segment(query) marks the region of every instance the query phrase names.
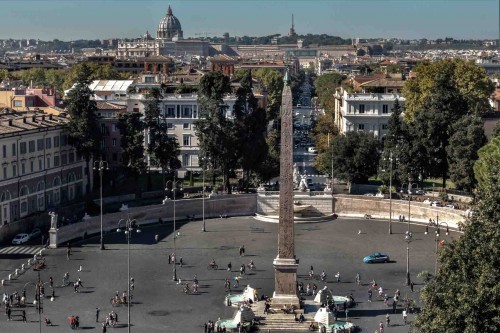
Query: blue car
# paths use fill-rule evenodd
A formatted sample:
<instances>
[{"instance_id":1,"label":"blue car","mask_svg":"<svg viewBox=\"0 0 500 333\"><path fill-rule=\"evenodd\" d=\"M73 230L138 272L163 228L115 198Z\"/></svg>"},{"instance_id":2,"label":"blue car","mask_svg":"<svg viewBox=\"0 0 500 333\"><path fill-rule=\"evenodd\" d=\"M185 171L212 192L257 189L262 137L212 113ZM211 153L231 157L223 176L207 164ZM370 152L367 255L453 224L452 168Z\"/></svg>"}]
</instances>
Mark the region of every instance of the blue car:
<instances>
[{"instance_id":1,"label":"blue car","mask_svg":"<svg viewBox=\"0 0 500 333\"><path fill-rule=\"evenodd\" d=\"M363 262L366 263L376 263L381 262L386 263L390 261L390 259L388 255L387 254L377 253L373 253L363 258Z\"/></svg>"}]
</instances>

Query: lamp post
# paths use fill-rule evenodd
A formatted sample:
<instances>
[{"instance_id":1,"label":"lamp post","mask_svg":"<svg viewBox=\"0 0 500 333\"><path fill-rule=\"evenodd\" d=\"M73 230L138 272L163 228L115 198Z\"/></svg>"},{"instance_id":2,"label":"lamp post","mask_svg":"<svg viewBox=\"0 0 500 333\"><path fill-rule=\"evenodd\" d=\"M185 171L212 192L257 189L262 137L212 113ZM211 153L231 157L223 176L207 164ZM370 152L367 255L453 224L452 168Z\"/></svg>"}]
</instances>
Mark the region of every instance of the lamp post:
<instances>
[{"instance_id":1,"label":"lamp post","mask_svg":"<svg viewBox=\"0 0 500 333\"><path fill-rule=\"evenodd\" d=\"M412 197L411 196L412 183L412 179L413 178L409 177L408 182L408 219L407 232L411 235L410 225L411 215L411 201Z\"/></svg>"},{"instance_id":2,"label":"lamp post","mask_svg":"<svg viewBox=\"0 0 500 333\"><path fill-rule=\"evenodd\" d=\"M29 285L33 285L35 288L35 300L33 301L33 305L35 305L38 313L39 321L39 332L41 333L42 331L41 318L41 314L43 311L43 305L41 291L41 286L43 285L40 278L40 271L38 271L38 281L37 283L31 282L26 283L23 288L23 295L25 298L25 303L26 301L26 287Z\"/></svg>"},{"instance_id":3,"label":"lamp post","mask_svg":"<svg viewBox=\"0 0 500 333\"><path fill-rule=\"evenodd\" d=\"M411 280L410 279L409 262L410 254L409 250L409 246L412 240L412 233L408 231L405 234L405 240L407 243L407 252L406 271L406 284L407 286L410 285Z\"/></svg>"},{"instance_id":4,"label":"lamp post","mask_svg":"<svg viewBox=\"0 0 500 333\"><path fill-rule=\"evenodd\" d=\"M208 160L209 162L209 158L202 158L202 214L203 226L202 231L205 232L206 232L205 213L205 164Z\"/></svg>"},{"instance_id":5,"label":"lamp post","mask_svg":"<svg viewBox=\"0 0 500 333\"><path fill-rule=\"evenodd\" d=\"M104 242L103 237L103 196L102 192L103 184L103 171L105 170L109 170L108 164L106 161L100 160L98 161L94 161L94 165L93 169L99 171L100 177L100 230L100 248L101 250L105 250Z\"/></svg>"},{"instance_id":6,"label":"lamp post","mask_svg":"<svg viewBox=\"0 0 500 333\"><path fill-rule=\"evenodd\" d=\"M332 194L333 196L334 190L334 186L333 169L333 145L330 146L330 132L328 132L327 141L328 147L330 148L331 154L331 163L330 168L331 174L330 172L331 178L331 183L330 183Z\"/></svg>"},{"instance_id":7,"label":"lamp post","mask_svg":"<svg viewBox=\"0 0 500 333\"><path fill-rule=\"evenodd\" d=\"M136 221L135 219L133 220L130 219L130 213L126 221L125 219L120 219L118 223L117 232L121 232L121 223L124 222L125 224L125 233L127 241L127 282L128 286L127 291L128 298L127 307L128 315L127 322L128 332L132 331L131 330L131 318L130 313L131 293L130 289L131 285L130 272L130 241L132 232L135 227L138 234L140 231L140 229L136 228Z\"/></svg>"},{"instance_id":8,"label":"lamp post","mask_svg":"<svg viewBox=\"0 0 500 333\"><path fill-rule=\"evenodd\" d=\"M389 158L390 164L390 181L389 188L390 196L389 200L390 206L390 213L389 230L389 234L392 234L392 180L393 162L393 155L391 150Z\"/></svg>"},{"instance_id":9,"label":"lamp post","mask_svg":"<svg viewBox=\"0 0 500 333\"><path fill-rule=\"evenodd\" d=\"M176 244L176 190L175 192L178 183L180 183L181 184L181 188L180 188L182 191L182 181L180 180L176 180L175 170L174 172L174 179L173 181L171 180L167 182L167 186L168 188L168 183L172 183L173 201L173 237L174 251L173 276L172 280L177 282L176 263L177 259Z\"/></svg>"}]
</instances>

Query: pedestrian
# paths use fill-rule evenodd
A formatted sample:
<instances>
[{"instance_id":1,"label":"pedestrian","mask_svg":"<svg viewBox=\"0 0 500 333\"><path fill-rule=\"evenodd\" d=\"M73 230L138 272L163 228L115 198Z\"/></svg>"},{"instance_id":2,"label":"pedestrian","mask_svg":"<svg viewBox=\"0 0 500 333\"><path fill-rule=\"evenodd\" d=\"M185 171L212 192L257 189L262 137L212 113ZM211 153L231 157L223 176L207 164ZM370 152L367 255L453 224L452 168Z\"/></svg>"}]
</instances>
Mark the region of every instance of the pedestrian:
<instances>
[{"instance_id":1,"label":"pedestrian","mask_svg":"<svg viewBox=\"0 0 500 333\"><path fill-rule=\"evenodd\" d=\"M69 318L70 325L71 329L75 329L75 318L72 314Z\"/></svg>"},{"instance_id":2,"label":"pedestrian","mask_svg":"<svg viewBox=\"0 0 500 333\"><path fill-rule=\"evenodd\" d=\"M27 322L26 313L26 312L24 309L22 312L22 318L23 322Z\"/></svg>"},{"instance_id":3,"label":"pedestrian","mask_svg":"<svg viewBox=\"0 0 500 333\"><path fill-rule=\"evenodd\" d=\"M372 291L370 288L368 291L368 302L372 302Z\"/></svg>"},{"instance_id":4,"label":"pedestrian","mask_svg":"<svg viewBox=\"0 0 500 333\"><path fill-rule=\"evenodd\" d=\"M380 333L384 333L384 326L382 320L379 325L379 329Z\"/></svg>"},{"instance_id":5,"label":"pedestrian","mask_svg":"<svg viewBox=\"0 0 500 333\"><path fill-rule=\"evenodd\" d=\"M205 321L204 328L204 333L207 333L208 327L207 323Z\"/></svg>"},{"instance_id":6,"label":"pedestrian","mask_svg":"<svg viewBox=\"0 0 500 333\"><path fill-rule=\"evenodd\" d=\"M49 283L51 288L53 288L53 277L49 277Z\"/></svg>"},{"instance_id":7,"label":"pedestrian","mask_svg":"<svg viewBox=\"0 0 500 333\"><path fill-rule=\"evenodd\" d=\"M102 333L106 333L107 332L106 323L103 323L102 326Z\"/></svg>"},{"instance_id":8,"label":"pedestrian","mask_svg":"<svg viewBox=\"0 0 500 333\"><path fill-rule=\"evenodd\" d=\"M227 266L227 271L231 272L232 268L232 265L230 261Z\"/></svg>"},{"instance_id":9,"label":"pedestrian","mask_svg":"<svg viewBox=\"0 0 500 333\"><path fill-rule=\"evenodd\" d=\"M78 283L79 287L83 287L83 284L80 277L78 277Z\"/></svg>"},{"instance_id":10,"label":"pedestrian","mask_svg":"<svg viewBox=\"0 0 500 333\"><path fill-rule=\"evenodd\" d=\"M168 264L170 265L172 261L172 258L170 253L168 256Z\"/></svg>"},{"instance_id":11,"label":"pedestrian","mask_svg":"<svg viewBox=\"0 0 500 333\"><path fill-rule=\"evenodd\" d=\"M78 331L79 327L79 316L76 316L75 319L75 329L77 329Z\"/></svg>"},{"instance_id":12,"label":"pedestrian","mask_svg":"<svg viewBox=\"0 0 500 333\"><path fill-rule=\"evenodd\" d=\"M132 276L130 279L130 287L131 291L133 291L135 286L134 279Z\"/></svg>"},{"instance_id":13,"label":"pedestrian","mask_svg":"<svg viewBox=\"0 0 500 333\"><path fill-rule=\"evenodd\" d=\"M180 257L180 267L183 267L183 259L184 258Z\"/></svg>"},{"instance_id":14,"label":"pedestrian","mask_svg":"<svg viewBox=\"0 0 500 333\"><path fill-rule=\"evenodd\" d=\"M403 322L404 320L404 325L406 325L407 321L407 312L405 308L402 312Z\"/></svg>"},{"instance_id":15,"label":"pedestrian","mask_svg":"<svg viewBox=\"0 0 500 333\"><path fill-rule=\"evenodd\" d=\"M356 277L355 279L358 286L360 285L360 280L361 282L360 278L360 274L358 273L357 272Z\"/></svg>"},{"instance_id":16,"label":"pedestrian","mask_svg":"<svg viewBox=\"0 0 500 333\"><path fill-rule=\"evenodd\" d=\"M346 323L348 320L348 315L349 311L347 308L345 311L345 317Z\"/></svg>"},{"instance_id":17,"label":"pedestrian","mask_svg":"<svg viewBox=\"0 0 500 333\"><path fill-rule=\"evenodd\" d=\"M410 283L410 287L412 294L414 291L414 284L412 280Z\"/></svg>"},{"instance_id":18,"label":"pedestrian","mask_svg":"<svg viewBox=\"0 0 500 333\"><path fill-rule=\"evenodd\" d=\"M96 323L99 322L99 318L100 308L98 307L96 307Z\"/></svg>"},{"instance_id":19,"label":"pedestrian","mask_svg":"<svg viewBox=\"0 0 500 333\"><path fill-rule=\"evenodd\" d=\"M11 319L11 309L9 305L6 310L6 312L9 322Z\"/></svg>"},{"instance_id":20,"label":"pedestrian","mask_svg":"<svg viewBox=\"0 0 500 333\"><path fill-rule=\"evenodd\" d=\"M82 272L82 265L80 265L78 271L78 272Z\"/></svg>"},{"instance_id":21,"label":"pedestrian","mask_svg":"<svg viewBox=\"0 0 500 333\"><path fill-rule=\"evenodd\" d=\"M388 314L386 314L386 326L389 327L390 325L390 315Z\"/></svg>"},{"instance_id":22,"label":"pedestrian","mask_svg":"<svg viewBox=\"0 0 500 333\"><path fill-rule=\"evenodd\" d=\"M337 274L335 276L338 283L340 283L340 272L337 272Z\"/></svg>"},{"instance_id":23,"label":"pedestrian","mask_svg":"<svg viewBox=\"0 0 500 333\"><path fill-rule=\"evenodd\" d=\"M67 250L67 260L70 260L71 251L69 247Z\"/></svg>"}]
</instances>

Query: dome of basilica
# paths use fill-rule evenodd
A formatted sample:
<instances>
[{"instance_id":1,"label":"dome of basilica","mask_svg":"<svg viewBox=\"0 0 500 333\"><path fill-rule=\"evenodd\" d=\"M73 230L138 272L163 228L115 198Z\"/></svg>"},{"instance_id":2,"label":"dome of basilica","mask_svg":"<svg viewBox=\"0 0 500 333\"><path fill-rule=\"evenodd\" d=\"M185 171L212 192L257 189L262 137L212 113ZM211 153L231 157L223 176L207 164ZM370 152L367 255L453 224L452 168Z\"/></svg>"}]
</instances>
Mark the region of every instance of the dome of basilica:
<instances>
[{"instance_id":1,"label":"dome of basilica","mask_svg":"<svg viewBox=\"0 0 500 333\"><path fill-rule=\"evenodd\" d=\"M172 40L172 38L176 37L180 39L184 38L180 22L177 18L173 15L171 7L169 5L166 17L162 18L158 26L157 34L157 38L160 39Z\"/></svg>"}]
</instances>

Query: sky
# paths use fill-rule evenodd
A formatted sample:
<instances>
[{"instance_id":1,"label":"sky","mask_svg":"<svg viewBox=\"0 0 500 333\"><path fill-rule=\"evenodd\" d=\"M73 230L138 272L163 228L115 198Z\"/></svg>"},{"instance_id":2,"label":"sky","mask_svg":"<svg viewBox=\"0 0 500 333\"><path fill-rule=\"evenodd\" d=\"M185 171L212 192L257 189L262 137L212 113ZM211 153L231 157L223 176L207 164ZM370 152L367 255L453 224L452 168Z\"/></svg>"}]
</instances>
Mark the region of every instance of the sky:
<instances>
[{"instance_id":1,"label":"sky","mask_svg":"<svg viewBox=\"0 0 500 333\"><path fill-rule=\"evenodd\" d=\"M59 39L64 40L118 38L136 38L148 31L155 36L158 23L166 13L169 4L181 23L185 38L201 35L220 36L226 31L232 36L262 36L276 34L286 35L291 25L291 15L295 16L295 29L298 34L326 34L348 38L377 38L432 39L450 37L457 39L499 39L500 0L315 0L184 0L180 1L166 0L159 1L142 0L0 0L0 39L11 38L31 38L45 40Z\"/></svg>"}]
</instances>

